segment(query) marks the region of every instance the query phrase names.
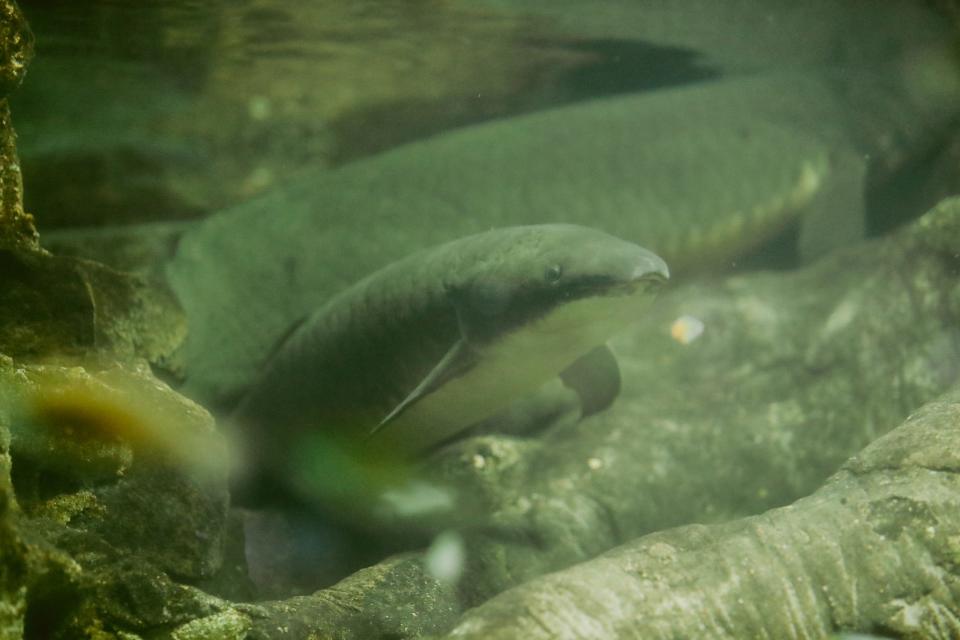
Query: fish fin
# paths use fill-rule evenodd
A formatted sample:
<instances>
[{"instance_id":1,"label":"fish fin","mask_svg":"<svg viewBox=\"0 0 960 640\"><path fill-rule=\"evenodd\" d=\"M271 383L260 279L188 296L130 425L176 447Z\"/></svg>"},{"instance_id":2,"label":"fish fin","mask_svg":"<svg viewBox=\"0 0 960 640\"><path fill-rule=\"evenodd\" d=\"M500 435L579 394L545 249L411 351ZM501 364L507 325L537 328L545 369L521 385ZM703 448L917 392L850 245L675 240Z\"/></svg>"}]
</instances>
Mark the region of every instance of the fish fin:
<instances>
[{"instance_id":1,"label":"fish fin","mask_svg":"<svg viewBox=\"0 0 960 640\"><path fill-rule=\"evenodd\" d=\"M463 375L477 363L476 353L464 339L459 339L454 344L434 367L408 396L401 402L375 427L371 430L370 435L377 433L404 413L410 407L451 380Z\"/></svg>"},{"instance_id":2,"label":"fish fin","mask_svg":"<svg viewBox=\"0 0 960 640\"><path fill-rule=\"evenodd\" d=\"M602 345L595 348L577 360L560 373L560 377L565 385L578 393L581 404L581 416L586 417L604 410L610 406L619 394L621 387L621 380L619 368L616 358L607 345Z\"/></svg>"}]
</instances>

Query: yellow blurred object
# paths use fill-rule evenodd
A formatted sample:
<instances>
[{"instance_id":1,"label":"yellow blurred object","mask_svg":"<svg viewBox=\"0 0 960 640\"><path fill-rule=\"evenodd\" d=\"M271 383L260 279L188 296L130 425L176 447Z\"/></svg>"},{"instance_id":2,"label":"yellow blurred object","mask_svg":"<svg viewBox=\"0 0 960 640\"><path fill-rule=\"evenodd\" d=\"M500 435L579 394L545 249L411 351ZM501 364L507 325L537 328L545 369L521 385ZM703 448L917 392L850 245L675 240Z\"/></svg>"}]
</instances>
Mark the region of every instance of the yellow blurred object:
<instances>
[{"instance_id":1,"label":"yellow blurred object","mask_svg":"<svg viewBox=\"0 0 960 640\"><path fill-rule=\"evenodd\" d=\"M214 430L199 430L184 411L190 407L158 401L156 390L134 376L129 379L97 380L90 378L65 376L50 380L36 379L30 389L21 397L21 415L25 427L49 442L48 447L63 449L63 439L81 447L88 444L128 446L134 457L160 457L190 473L202 476L223 476L227 471L231 459L229 446Z\"/></svg>"},{"instance_id":2,"label":"yellow blurred object","mask_svg":"<svg viewBox=\"0 0 960 640\"><path fill-rule=\"evenodd\" d=\"M698 339L703 333L705 329L704 323L699 319L693 316L687 315L682 315L673 322L670 329L671 337L680 344L687 345Z\"/></svg>"},{"instance_id":3,"label":"yellow blurred object","mask_svg":"<svg viewBox=\"0 0 960 640\"><path fill-rule=\"evenodd\" d=\"M136 413L132 406L126 406L113 398L76 387L42 389L32 396L28 405L28 414L34 424L42 425L49 430L69 437L124 441L132 445L154 444L159 437L160 427L153 425L150 417Z\"/></svg>"},{"instance_id":4,"label":"yellow blurred object","mask_svg":"<svg viewBox=\"0 0 960 640\"><path fill-rule=\"evenodd\" d=\"M702 320L691 316L683 315L676 319L670 326L670 337L684 345L689 344L701 336L705 327Z\"/></svg>"}]
</instances>

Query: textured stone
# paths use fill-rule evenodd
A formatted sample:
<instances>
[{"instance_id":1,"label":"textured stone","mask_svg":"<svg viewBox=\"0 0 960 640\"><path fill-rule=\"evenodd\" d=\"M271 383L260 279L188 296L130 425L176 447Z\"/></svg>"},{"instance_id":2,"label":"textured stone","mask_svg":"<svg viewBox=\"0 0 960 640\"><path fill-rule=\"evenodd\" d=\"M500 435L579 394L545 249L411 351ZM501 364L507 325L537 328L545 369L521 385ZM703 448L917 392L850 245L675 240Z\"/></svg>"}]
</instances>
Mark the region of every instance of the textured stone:
<instances>
[{"instance_id":1,"label":"textured stone","mask_svg":"<svg viewBox=\"0 0 960 640\"><path fill-rule=\"evenodd\" d=\"M604 638L619 637L668 638L688 637L741 638L750 637L825 638L838 631L882 632L897 637L947 640L960 635L960 566L957 561L960 550L960 458L960 394L956 390L912 415L905 423L858 454L812 496L759 516L711 526L692 525L648 535L589 561L509 590L466 614L447 638Z\"/></svg>"},{"instance_id":2,"label":"textured stone","mask_svg":"<svg viewBox=\"0 0 960 640\"><path fill-rule=\"evenodd\" d=\"M27 65L33 57L34 49L34 40L33 35L22 13L15 0L3 0L0 4L0 97L6 97L11 91L19 86L26 72Z\"/></svg>"},{"instance_id":3,"label":"textured stone","mask_svg":"<svg viewBox=\"0 0 960 640\"><path fill-rule=\"evenodd\" d=\"M125 274L87 260L53 256L43 251L0 248L0 353L20 357L47 357L54 354L75 356L110 352L119 356L141 356L155 363L162 363L176 350L186 333L185 321L172 295L162 286L144 276Z\"/></svg>"},{"instance_id":4,"label":"textured stone","mask_svg":"<svg viewBox=\"0 0 960 640\"><path fill-rule=\"evenodd\" d=\"M32 217L24 211L21 170L7 98L8 94L20 84L26 71L26 66L33 54L33 36L15 0L3 0L0 4L0 246L32 248L37 247L37 236Z\"/></svg>"},{"instance_id":5,"label":"textured stone","mask_svg":"<svg viewBox=\"0 0 960 640\"><path fill-rule=\"evenodd\" d=\"M211 581L223 568L227 529L226 456L209 414L154 379L147 369L116 365L84 368L53 365L20 365L6 358L0 365L0 530L0 620L8 628L22 627L27 638L82 638L92 633L138 633L161 626L173 627L229 609L226 603L181 583ZM197 450L202 457L185 458L187 450Z\"/></svg>"}]
</instances>

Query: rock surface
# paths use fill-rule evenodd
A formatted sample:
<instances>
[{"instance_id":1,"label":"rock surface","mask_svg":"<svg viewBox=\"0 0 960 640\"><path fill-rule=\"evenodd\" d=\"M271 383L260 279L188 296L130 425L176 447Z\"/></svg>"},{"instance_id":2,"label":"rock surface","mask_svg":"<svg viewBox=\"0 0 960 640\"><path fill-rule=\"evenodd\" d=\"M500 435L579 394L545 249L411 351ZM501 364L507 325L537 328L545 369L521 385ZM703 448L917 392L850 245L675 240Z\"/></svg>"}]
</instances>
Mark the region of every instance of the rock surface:
<instances>
[{"instance_id":1,"label":"rock surface","mask_svg":"<svg viewBox=\"0 0 960 640\"><path fill-rule=\"evenodd\" d=\"M171 292L144 276L126 274L88 260L56 256L37 250L11 250L0 247L0 352L11 356L40 357L54 354L76 356L110 352L123 356L137 355L161 366L168 365L169 360L186 335L186 322Z\"/></svg>"},{"instance_id":2,"label":"rock surface","mask_svg":"<svg viewBox=\"0 0 960 640\"><path fill-rule=\"evenodd\" d=\"M0 4L0 246L36 248L37 236L32 217L23 210L22 178L7 96L20 85L26 72L26 67L33 55L33 36L15 0L3 0Z\"/></svg>"},{"instance_id":3,"label":"rock surface","mask_svg":"<svg viewBox=\"0 0 960 640\"><path fill-rule=\"evenodd\" d=\"M124 630L170 627L227 609L227 604L182 583L215 583L218 575L235 572L236 555L227 560L227 496L224 468L189 466L174 443L206 441L203 450L216 460L219 442L210 415L155 380L142 357L161 362L183 337L184 322L169 294L154 288L145 278L130 276L89 261L53 256L39 248L32 218L24 212L14 137L5 96L19 81L33 41L15 3L0 3L0 82L4 98L0 104L0 361L0 638L120 638ZM164 415L163 434L152 421Z\"/></svg>"},{"instance_id":4,"label":"rock surface","mask_svg":"<svg viewBox=\"0 0 960 640\"><path fill-rule=\"evenodd\" d=\"M0 549L0 583L9 595L3 599L4 625L22 629L25 638L87 638L91 633L174 625L227 608L226 604L183 584L209 580L225 570L227 495L225 473L201 473L170 452L152 445L152 416L164 415L164 425L188 437L205 439L208 454L215 457L219 441L209 414L156 381L147 369L119 365L76 367L53 365L21 365L5 357L0 362L0 438L2 446L2 533L5 543Z\"/></svg>"},{"instance_id":5,"label":"rock surface","mask_svg":"<svg viewBox=\"0 0 960 640\"><path fill-rule=\"evenodd\" d=\"M960 635L960 568L956 562L960 551L960 391L956 390L917 411L901 426L867 447L811 496L761 515L710 526L692 525L648 535L587 562L511 589L466 614L446 638L598 639L616 637L670 638L687 637L734 638L825 638L837 631L879 632L905 638L950 639Z\"/></svg>"}]
</instances>

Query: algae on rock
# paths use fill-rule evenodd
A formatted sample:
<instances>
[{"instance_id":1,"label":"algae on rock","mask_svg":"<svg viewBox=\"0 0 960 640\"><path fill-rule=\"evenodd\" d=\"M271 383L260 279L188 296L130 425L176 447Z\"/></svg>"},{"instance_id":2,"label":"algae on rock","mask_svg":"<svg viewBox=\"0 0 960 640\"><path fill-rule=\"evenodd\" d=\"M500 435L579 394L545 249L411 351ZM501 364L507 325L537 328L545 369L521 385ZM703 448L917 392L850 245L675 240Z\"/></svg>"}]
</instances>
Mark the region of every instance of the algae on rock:
<instances>
[{"instance_id":1,"label":"algae on rock","mask_svg":"<svg viewBox=\"0 0 960 640\"><path fill-rule=\"evenodd\" d=\"M53 365L22 365L6 359L0 369L0 434L13 435L8 454L13 463L4 467L0 487L16 490L17 503L6 509L0 524L0 536L10 537L0 556L0 577L22 567L17 577L25 608L20 617L27 637L80 638L89 630L138 633L155 626L174 626L230 608L225 603L184 584L211 581L225 566L228 500L225 465L200 469L187 463L174 452L156 447L149 422L163 415L163 425L216 460L224 448L208 413L157 381L147 369L113 364L99 370ZM104 408L103 401L117 404L112 412ZM13 492L2 494L12 502Z\"/></svg>"},{"instance_id":2,"label":"algae on rock","mask_svg":"<svg viewBox=\"0 0 960 640\"><path fill-rule=\"evenodd\" d=\"M138 355L156 363L164 363L184 338L185 324L174 299L165 289L143 277L124 274L90 261L52 256L40 248L32 215L24 211L22 181L7 95L21 83L33 51L33 37L16 3L11 0L1 0L0 5L0 157L0 353L20 357L71 356L109 351L125 356Z\"/></svg>"},{"instance_id":3,"label":"algae on rock","mask_svg":"<svg viewBox=\"0 0 960 640\"><path fill-rule=\"evenodd\" d=\"M24 212L22 179L8 101L9 93L20 85L26 72L26 67L33 55L33 36L15 0L1 0L0 5L0 246L30 248L37 248L37 236L31 216Z\"/></svg>"}]
</instances>

